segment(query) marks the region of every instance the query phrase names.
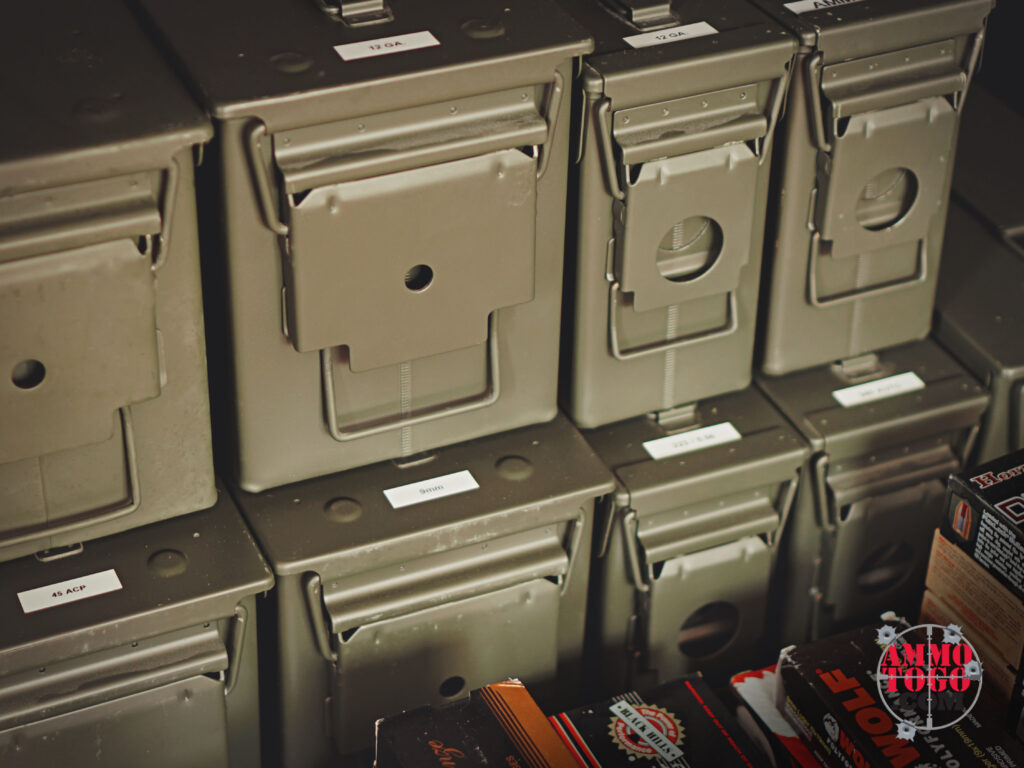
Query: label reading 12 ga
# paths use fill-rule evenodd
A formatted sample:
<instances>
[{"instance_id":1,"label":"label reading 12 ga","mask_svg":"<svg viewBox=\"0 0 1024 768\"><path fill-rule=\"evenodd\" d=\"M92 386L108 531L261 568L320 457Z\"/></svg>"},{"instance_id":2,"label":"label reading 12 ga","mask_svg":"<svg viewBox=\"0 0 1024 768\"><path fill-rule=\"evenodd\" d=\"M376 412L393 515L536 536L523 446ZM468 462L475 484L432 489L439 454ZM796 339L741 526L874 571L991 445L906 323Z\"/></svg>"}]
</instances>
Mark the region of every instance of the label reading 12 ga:
<instances>
[{"instance_id":1,"label":"label reading 12 ga","mask_svg":"<svg viewBox=\"0 0 1024 768\"><path fill-rule=\"evenodd\" d=\"M87 575L18 593L17 596L25 614L31 613L69 603L119 590L123 588L115 570L109 569L105 571Z\"/></svg>"},{"instance_id":2,"label":"label reading 12 ga","mask_svg":"<svg viewBox=\"0 0 1024 768\"><path fill-rule=\"evenodd\" d=\"M407 34L334 46L334 49L343 60L349 61L431 47L441 44L430 31L421 31Z\"/></svg>"},{"instance_id":3,"label":"label reading 12 ga","mask_svg":"<svg viewBox=\"0 0 1024 768\"><path fill-rule=\"evenodd\" d=\"M853 407L915 391L925 388L925 383L913 371L900 374L833 391L832 396L839 404L845 408Z\"/></svg>"},{"instance_id":4,"label":"label reading 12 ga","mask_svg":"<svg viewBox=\"0 0 1024 768\"><path fill-rule=\"evenodd\" d=\"M729 421L714 425L644 442L643 447L652 459L659 460L682 454L700 450L725 443L741 440L742 436Z\"/></svg>"},{"instance_id":5,"label":"label reading 12 ga","mask_svg":"<svg viewBox=\"0 0 1024 768\"><path fill-rule=\"evenodd\" d=\"M820 10L825 10L861 2L864 0L798 0L794 2L785 3L784 6L791 12L798 14Z\"/></svg>"},{"instance_id":6,"label":"label reading 12 ga","mask_svg":"<svg viewBox=\"0 0 1024 768\"><path fill-rule=\"evenodd\" d=\"M624 42L635 48L643 48L681 40L716 34L718 30L706 22L701 22L668 28L623 38Z\"/></svg>"},{"instance_id":7,"label":"label reading 12 ga","mask_svg":"<svg viewBox=\"0 0 1024 768\"><path fill-rule=\"evenodd\" d=\"M454 473L384 490L383 493L393 508L396 509L478 489L479 485L468 469Z\"/></svg>"}]
</instances>

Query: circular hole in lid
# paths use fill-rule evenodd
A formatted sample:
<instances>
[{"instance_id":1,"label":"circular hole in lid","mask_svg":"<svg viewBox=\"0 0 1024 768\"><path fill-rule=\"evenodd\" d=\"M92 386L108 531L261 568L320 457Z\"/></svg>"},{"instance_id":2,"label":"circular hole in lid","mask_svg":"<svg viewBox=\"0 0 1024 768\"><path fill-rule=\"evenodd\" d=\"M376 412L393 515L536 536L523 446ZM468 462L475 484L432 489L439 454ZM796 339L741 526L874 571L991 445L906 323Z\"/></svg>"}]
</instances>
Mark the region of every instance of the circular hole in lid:
<instances>
[{"instance_id":1,"label":"circular hole in lid","mask_svg":"<svg viewBox=\"0 0 1024 768\"><path fill-rule=\"evenodd\" d=\"M421 291L427 288L431 283L433 279L433 271L428 265L420 264L409 269L405 276L405 285L411 291Z\"/></svg>"},{"instance_id":2,"label":"circular hole in lid","mask_svg":"<svg viewBox=\"0 0 1024 768\"><path fill-rule=\"evenodd\" d=\"M20 362L15 365L11 375L12 382L18 387L22 389L31 389L37 387L44 380L46 373L45 367L40 361L33 359L28 359Z\"/></svg>"}]
</instances>

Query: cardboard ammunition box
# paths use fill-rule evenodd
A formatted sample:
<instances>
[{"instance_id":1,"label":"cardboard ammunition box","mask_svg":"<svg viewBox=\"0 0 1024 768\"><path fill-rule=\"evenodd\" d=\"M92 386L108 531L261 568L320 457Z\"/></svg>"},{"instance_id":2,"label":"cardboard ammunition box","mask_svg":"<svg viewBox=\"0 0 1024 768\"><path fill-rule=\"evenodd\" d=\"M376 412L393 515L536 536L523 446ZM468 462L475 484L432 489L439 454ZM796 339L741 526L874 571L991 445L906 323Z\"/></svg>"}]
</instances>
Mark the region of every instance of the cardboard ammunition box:
<instances>
[{"instance_id":1,"label":"cardboard ammunition box","mask_svg":"<svg viewBox=\"0 0 1024 768\"><path fill-rule=\"evenodd\" d=\"M778 768L821 768L821 764L817 761L775 704L775 694L778 677L776 664L765 668L739 673L730 678L730 684L739 702L736 712L737 721L752 740L771 756L772 763Z\"/></svg>"},{"instance_id":2,"label":"cardboard ammunition box","mask_svg":"<svg viewBox=\"0 0 1024 768\"><path fill-rule=\"evenodd\" d=\"M876 640L883 623L901 634L910 628L889 620L800 646L783 649L778 666L780 681L777 692L776 704L819 762L825 767L888 766L895 768L928 768L936 764L968 766L1000 766L1007 768L1024 765L1024 751L1004 733L997 719L968 706L960 717L936 704L936 724L940 713L950 725L916 732L911 739L899 738L894 708L903 718L912 716L896 698L883 697L875 680L884 647ZM934 642L923 630L913 629L907 638L912 642Z\"/></svg>"},{"instance_id":3,"label":"cardboard ammunition box","mask_svg":"<svg viewBox=\"0 0 1024 768\"><path fill-rule=\"evenodd\" d=\"M507 768L575 768L575 761L523 684L513 679L474 690L465 700L439 707L425 707L378 720L376 726L376 768L435 768L456 765L460 768L491 766Z\"/></svg>"},{"instance_id":4,"label":"cardboard ammunition box","mask_svg":"<svg viewBox=\"0 0 1024 768\"><path fill-rule=\"evenodd\" d=\"M766 760L735 722L699 674L680 678L660 686L643 695L630 691L601 702L552 716L550 720L581 768L596 768L627 765L645 760L673 768L686 768L714 764L719 768L767 766Z\"/></svg>"},{"instance_id":5,"label":"cardboard ammunition box","mask_svg":"<svg viewBox=\"0 0 1024 768\"><path fill-rule=\"evenodd\" d=\"M964 634L976 647L984 662L985 692L1008 714L1008 725L1020 735L1024 730L1021 718L1024 699L1022 692L1024 661L1024 605L1014 593L1003 585L979 563L936 531L926 579L927 590L921 607L921 621L943 625L952 623L962 627Z\"/></svg>"},{"instance_id":6,"label":"cardboard ammunition box","mask_svg":"<svg viewBox=\"0 0 1024 768\"><path fill-rule=\"evenodd\" d=\"M1020 598L1024 599L1024 478L1024 451L1017 451L950 477L947 494L946 513L942 525L943 535L963 549Z\"/></svg>"}]
</instances>

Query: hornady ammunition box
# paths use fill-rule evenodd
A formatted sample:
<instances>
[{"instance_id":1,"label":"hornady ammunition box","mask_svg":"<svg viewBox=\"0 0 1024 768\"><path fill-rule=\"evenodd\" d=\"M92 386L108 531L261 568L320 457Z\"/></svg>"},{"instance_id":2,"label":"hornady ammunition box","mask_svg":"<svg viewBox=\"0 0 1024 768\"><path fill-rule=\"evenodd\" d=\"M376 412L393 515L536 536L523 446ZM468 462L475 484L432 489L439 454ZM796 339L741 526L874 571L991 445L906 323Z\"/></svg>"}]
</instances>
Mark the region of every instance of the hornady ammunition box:
<instances>
[{"instance_id":1,"label":"hornady ammunition box","mask_svg":"<svg viewBox=\"0 0 1024 768\"><path fill-rule=\"evenodd\" d=\"M941 530L944 535L967 552L1020 598L1024 599L1024 479L1024 451L1018 451L950 477L947 495L947 507Z\"/></svg>"},{"instance_id":2,"label":"hornady ammunition box","mask_svg":"<svg viewBox=\"0 0 1024 768\"><path fill-rule=\"evenodd\" d=\"M958 624L977 647L985 662L986 694L990 694L1008 714L1008 725L1019 734L1024 733L1022 690L1024 662L1024 603L980 564L936 531L926 581L927 589L921 610L921 620L939 624Z\"/></svg>"},{"instance_id":3,"label":"hornady ammunition box","mask_svg":"<svg viewBox=\"0 0 1024 768\"><path fill-rule=\"evenodd\" d=\"M550 717L551 722L582 768L653 764L675 768L695 768L713 763L719 768L767 766L766 760L735 722L699 674L684 677L662 685L643 695L631 690L600 703L579 708Z\"/></svg>"},{"instance_id":4,"label":"hornady ammunition box","mask_svg":"<svg viewBox=\"0 0 1024 768\"><path fill-rule=\"evenodd\" d=\"M804 645L783 649L778 665L780 679L775 702L819 762L828 768L850 768L866 766L901 768L929 768L940 765L1016 767L1023 765L1021 745L1002 732L1002 723L972 710L975 693L973 688L958 697L951 692L930 697L931 707L927 712L934 726L929 730L911 730L910 739L899 736L909 722L924 723L926 696L916 693L910 697L898 691L883 696L877 678L888 647L893 647L898 659L907 659L908 647L918 649L944 645L944 636L935 629L911 628L903 621L884 619L872 625ZM881 643L883 626L891 633L892 646ZM970 657L951 651L948 660L967 662Z\"/></svg>"},{"instance_id":5,"label":"hornady ammunition box","mask_svg":"<svg viewBox=\"0 0 1024 768\"><path fill-rule=\"evenodd\" d=\"M493 766L504 768L576 768L576 763L522 683L517 680L510 680L476 689L465 700L439 707L424 707L376 721L376 768L463 768Z\"/></svg>"}]
</instances>

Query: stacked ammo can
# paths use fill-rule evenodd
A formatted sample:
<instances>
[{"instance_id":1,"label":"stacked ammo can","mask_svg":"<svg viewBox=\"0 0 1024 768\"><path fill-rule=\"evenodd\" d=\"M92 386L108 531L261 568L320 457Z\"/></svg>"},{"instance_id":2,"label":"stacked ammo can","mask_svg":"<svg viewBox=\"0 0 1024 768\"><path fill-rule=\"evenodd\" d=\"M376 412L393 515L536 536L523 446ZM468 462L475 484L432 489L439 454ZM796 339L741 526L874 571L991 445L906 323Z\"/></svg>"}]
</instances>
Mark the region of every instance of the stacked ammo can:
<instances>
[{"instance_id":1,"label":"stacked ammo can","mask_svg":"<svg viewBox=\"0 0 1024 768\"><path fill-rule=\"evenodd\" d=\"M0 58L8 75L0 85L0 96L9 113L0 131L5 150L0 165L0 366L6 374L0 392L0 577L6 591L0 628L0 764L17 767L73 762L80 765L251 766L260 761L254 595L271 587L271 574L233 505L214 484L192 167L212 128L123 4L109 0L84 5L60 0L42 7L27 3L5 10Z\"/></svg>"},{"instance_id":2,"label":"stacked ammo can","mask_svg":"<svg viewBox=\"0 0 1024 768\"><path fill-rule=\"evenodd\" d=\"M795 642L870 620L888 608L912 614L921 591L931 533L940 518L943 480L967 458L989 398L973 377L927 337L930 327L960 111L981 49L990 0L859 2L821 10L814 2L754 1L795 32L800 41L779 149L774 251L767 277L759 385L801 431L813 448L784 545L784 568L776 597L782 607L781 642Z\"/></svg>"},{"instance_id":3,"label":"stacked ammo can","mask_svg":"<svg viewBox=\"0 0 1024 768\"><path fill-rule=\"evenodd\" d=\"M142 6L216 120L222 241L205 255L225 271L230 332L222 353L232 361L230 447L237 498L279 577L264 627L275 640L266 660L276 685L267 725L273 760L287 766L319 766L370 747L375 719L410 708L444 703L503 677L517 676L552 703L567 704L579 686L594 504L612 488L609 474L556 407L571 92L579 56L592 47L587 35L551 3L462 0L430 7L407 0L367 3L261 0L247 5L243 27L234 2L142 0Z\"/></svg>"},{"instance_id":4,"label":"stacked ammo can","mask_svg":"<svg viewBox=\"0 0 1024 768\"><path fill-rule=\"evenodd\" d=\"M776 545L795 494L799 468L808 455L802 439L750 383L772 144L786 92L796 41L785 29L746 1L599 4L590 0L565 0L564 4L596 37L596 51L585 60L581 86L581 144L575 160L578 205L569 211L570 263L571 366L566 372L566 409L617 478L617 492L608 498L599 524L591 605L596 684L607 695L655 679L667 680L694 670L723 671L741 663L759 648Z\"/></svg>"},{"instance_id":5,"label":"stacked ammo can","mask_svg":"<svg viewBox=\"0 0 1024 768\"><path fill-rule=\"evenodd\" d=\"M1024 308L1020 299L1024 283L1024 213L1019 202L1024 198L1024 165L1019 157L999 151L1000 142L1019 136L1024 128L1024 119L981 89L974 90L965 109L964 128L954 178L954 202L951 206L936 302L936 338L991 391L992 403L984 418L974 458L980 464L1024 447L1024 351L1019 343L1020 331L1024 326Z\"/></svg>"}]
</instances>

